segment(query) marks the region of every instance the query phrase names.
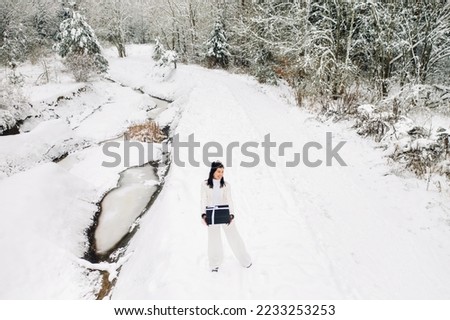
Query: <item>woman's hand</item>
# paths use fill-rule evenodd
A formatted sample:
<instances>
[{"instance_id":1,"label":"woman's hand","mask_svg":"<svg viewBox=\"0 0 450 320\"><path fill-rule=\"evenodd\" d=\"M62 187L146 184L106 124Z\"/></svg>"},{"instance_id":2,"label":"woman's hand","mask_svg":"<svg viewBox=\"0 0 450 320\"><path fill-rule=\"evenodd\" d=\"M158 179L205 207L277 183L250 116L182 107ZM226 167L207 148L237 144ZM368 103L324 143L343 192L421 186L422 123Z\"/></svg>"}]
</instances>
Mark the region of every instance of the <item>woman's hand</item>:
<instances>
[{"instance_id":1,"label":"woman's hand","mask_svg":"<svg viewBox=\"0 0 450 320\"><path fill-rule=\"evenodd\" d=\"M226 224L229 225L234 219L234 214L230 214L230 222Z\"/></svg>"},{"instance_id":2,"label":"woman's hand","mask_svg":"<svg viewBox=\"0 0 450 320\"><path fill-rule=\"evenodd\" d=\"M204 213L202 213L201 216L202 219L204 224L207 226L206 217L207 215Z\"/></svg>"}]
</instances>

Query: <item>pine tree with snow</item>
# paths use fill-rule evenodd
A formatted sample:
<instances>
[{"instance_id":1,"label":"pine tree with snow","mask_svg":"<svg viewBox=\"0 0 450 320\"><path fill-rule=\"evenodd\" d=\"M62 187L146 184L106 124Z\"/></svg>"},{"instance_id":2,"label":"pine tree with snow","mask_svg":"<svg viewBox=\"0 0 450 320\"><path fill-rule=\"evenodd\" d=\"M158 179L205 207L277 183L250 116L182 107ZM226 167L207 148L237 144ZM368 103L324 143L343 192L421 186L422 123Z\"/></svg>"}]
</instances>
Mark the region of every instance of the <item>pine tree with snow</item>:
<instances>
[{"instance_id":1,"label":"pine tree with snow","mask_svg":"<svg viewBox=\"0 0 450 320\"><path fill-rule=\"evenodd\" d=\"M207 50L207 55L209 62L210 66L213 66L217 64L224 68L228 66L230 54L229 50L229 43L228 45L225 29L223 23L218 19L215 23L214 29L211 33L211 37L206 43L208 51Z\"/></svg>"},{"instance_id":2,"label":"pine tree with snow","mask_svg":"<svg viewBox=\"0 0 450 320\"><path fill-rule=\"evenodd\" d=\"M157 61L162 57L165 51L163 44L162 44L158 38L155 41L155 46L154 46L152 58Z\"/></svg>"},{"instance_id":3,"label":"pine tree with snow","mask_svg":"<svg viewBox=\"0 0 450 320\"><path fill-rule=\"evenodd\" d=\"M77 81L86 81L92 71L96 71L100 73L106 72L108 65L108 61L101 55L101 47L93 30L86 21L84 16L79 13L80 12L73 11L71 17L63 21L60 26L60 41L55 48L61 57L66 58L66 62L71 70L73 71Z\"/></svg>"}]
</instances>

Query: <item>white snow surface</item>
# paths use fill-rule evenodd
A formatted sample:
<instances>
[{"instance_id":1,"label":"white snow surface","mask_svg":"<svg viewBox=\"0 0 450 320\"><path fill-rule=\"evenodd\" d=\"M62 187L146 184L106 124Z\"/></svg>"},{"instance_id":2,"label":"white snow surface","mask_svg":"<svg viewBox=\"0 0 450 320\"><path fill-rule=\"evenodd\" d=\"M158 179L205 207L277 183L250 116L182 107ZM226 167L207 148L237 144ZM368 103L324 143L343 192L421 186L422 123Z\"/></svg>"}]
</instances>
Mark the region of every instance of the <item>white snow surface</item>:
<instances>
[{"instance_id":1,"label":"white snow surface","mask_svg":"<svg viewBox=\"0 0 450 320\"><path fill-rule=\"evenodd\" d=\"M0 249L2 256L0 268L1 286L0 299L58 299L93 298L93 284L85 274L85 269L80 267L79 259L84 253L86 240L82 230L91 223L91 219L96 210L92 197L92 187L82 179L77 178L54 163L47 163L0 181L1 212L2 222L0 229Z\"/></svg>"},{"instance_id":2,"label":"white snow surface","mask_svg":"<svg viewBox=\"0 0 450 320\"><path fill-rule=\"evenodd\" d=\"M160 72L151 59L151 46L127 46L128 58L119 59L113 56L112 50L107 51L111 69L108 76L126 87L102 79L90 84L91 91L75 96L57 111L66 123L47 116L36 130L56 128L74 139L83 139L96 143L103 139L113 139L131 123L145 120L145 97L131 88L139 88L153 95L175 100L157 119L166 124L185 142L192 133L201 146L195 149L193 155L199 166L189 164L187 148L181 148L178 156L185 166L172 163L161 192L153 205L140 221L140 227L127 249L120 272L115 274L116 266L93 265L81 259L86 249L85 230L90 224L102 195L115 186L123 166L105 168L100 165L106 158L98 145L69 154L73 159L65 163L43 163L31 158L24 171L7 176L0 173L0 250L0 299L93 299L98 288L98 275L86 273L88 268L107 270L119 278L111 294L111 299L450 299L450 194L431 188L427 191L427 182L408 175L397 175L373 141L359 137L348 122L319 122L310 113L295 106L293 96L287 86L260 85L251 77L179 63L176 70ZM221 159L225 165L225 180L230 182L235 207L236 223L253 261L251 269L242 268L232 254L224 238L225 255L223 264L216 275L207 270L207 230L200 220L200 182L207 178L209 168L202 160L202 146L211 141L219 142L224 149L233 141L240 145L232 151L233 157L214 155L209 160ZM302 162L294 167L286 167L286 161L292 160L294 151L303 154L302 146L311 141L323 144L322 150L310 149L309 160L324 160L317 168L308 167ZM294 146L282 156L272 147L271 158L276 164L273 168L264 163L264 150L260 145L267 133L275 143L292 142ZM0 137L0 144L7 145L9 157L22 159L23 145L33 138L33 130L28 134L23 133L12 142L13 136ZM342 166L334 159L331 166L325 166L326 132L332 132L333 147L341 141L347 141L338 153L348 166ZM247 149L259 155L260 163L249 169L238 164L253 160L241 152L242 143L256 141L260 146ZM52 88L65 92L76 85L67 80ZM96 102L90 105L86 94ZM3 146L0 159L5 159ZM45 96L58 97L57 92ZM20 144L14 149L12 143Z\"/></svg>"}]
</instances>

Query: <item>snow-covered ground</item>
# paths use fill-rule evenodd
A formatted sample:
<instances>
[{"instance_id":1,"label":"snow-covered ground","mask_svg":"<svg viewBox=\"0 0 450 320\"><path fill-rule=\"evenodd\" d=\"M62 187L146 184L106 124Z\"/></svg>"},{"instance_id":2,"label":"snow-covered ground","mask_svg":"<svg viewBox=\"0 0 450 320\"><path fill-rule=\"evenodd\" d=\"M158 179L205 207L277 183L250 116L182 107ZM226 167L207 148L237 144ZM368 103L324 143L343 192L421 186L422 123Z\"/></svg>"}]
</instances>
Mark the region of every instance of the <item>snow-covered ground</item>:
<instances>
[{"instance_id":1,"label":"snow-covered ground","mask_svg":"<svg viewBox=\"0 0 450 320\"><path fill-rule=\"evenodd\" d=\"M148 116L156 115L155 103L149 96L107 80L97 79L91 83L75 83L55 61L51 68L60 76L53 78L54 83L36 86L34 79L39 70L39 66L25 65L20 71L28 76L23 90L33 107L33 114L39 117L28 119L23 126L24 133L0 137L0 220L0 251L3 255L0 266L0 278L2 282L0 298L93 299L99 290L100 274L89 270L109 270L111 274L119 265L108 268L103 265L93 265L82 259L88 248L86 231L98 209L97 204L108 191L116 187L121 173L126 168L124 163L114 167L101 166L103 161L112 162L111 156L107 157L102 149L104 140L113 140L124 133L129 125L145 121ZM149 157L152 153L156 161L161 157L159 144L153 144L153 153L147 152L148 145L144 144L145 154L140 158L136 149L131 149L129 167L140 165L149 161ZM113 150L124 160L124 141L119 139L120 146ZM66 153L70 154L60 163L50 162ZM160 114L170 123L170 115Z\"/></svg>"},{"instance_id":2,"label":"snow-covered ground","mask_svg":"<svg viewBox=\"0 0 450 320\"><path fill-rule=\"evenodd\" d=\"M149 46L130 46L127 50L129 57L120 60L109 51L110 70L108 77L124 85L100 80L88 85L88 90L61 105L60 118L69 119L65 133L93 145L80 152L76 165L65 167L60 164L42 162L42 158L30 156L26 171L0 178L1 220L0 233L2 260L0 267L0 298L94 298L96 273L86 276L87 265L82 260L85 228L89 226L98 201L104 193L116 185L122 166L114 168L100 167L105 156L95 144L104 139L112 139L131 123L144 119L149 105L135 89L140 88L150 94L175 101L157 119L161 125L169 124L184 142L191 133L200 144L194 151L194 158L201 163L197 167L188 162L188 149L180 148L179 158L186 163L184 167L172 163L162 191L147 214L140 220L140 228L127 248L127 255L111 295L112 299L450 299L450 195L432 187L426 192L427 183L408 175L396 176L398 168L389 165L374 141L359 137L347 122L319 122L310 114L296 107L287 86L273 87L259 84L250 77L188 65L180 65L173 71L155 68L150 60L151 50ZM208 177L209 167L202 162L202 149L206 142L218 142L224 148L233 141L240 144L231 157L215 155L208 160L221 159L225 164L225 179L230 182L236 211L236 223L253 259L253 266L246 270L238 264L226 244L224 264L218 274L209 273L206 253L207 231L200 219L200 182ZM291 160L293 151L301 153L306 142L319 142L324 149L310 152L310 160L323 159L323 164L313 169L302 162L294 167L287 167L285 162ZM273 168L264 163L264 150L260 144L268 133L275 143L292 142L294 147L281 157L273 147L270 158L277 163ZM325 166L326 132L331 132L334 147L341 141L347 141L339 153L348 166L341 166L333 159L333 166ZM240 161L249 162L253 159L240 152L240 146L246 142L257 142L259 146L247 149L259 155L260 163L252 168L240 166ZM14 160L13 136L0 137L0 143L9 144L8 159ZM60 87L62 91L75 84L68 81ZM26 159L19 147L17 159Z\"/></svg>"}]
</instances>

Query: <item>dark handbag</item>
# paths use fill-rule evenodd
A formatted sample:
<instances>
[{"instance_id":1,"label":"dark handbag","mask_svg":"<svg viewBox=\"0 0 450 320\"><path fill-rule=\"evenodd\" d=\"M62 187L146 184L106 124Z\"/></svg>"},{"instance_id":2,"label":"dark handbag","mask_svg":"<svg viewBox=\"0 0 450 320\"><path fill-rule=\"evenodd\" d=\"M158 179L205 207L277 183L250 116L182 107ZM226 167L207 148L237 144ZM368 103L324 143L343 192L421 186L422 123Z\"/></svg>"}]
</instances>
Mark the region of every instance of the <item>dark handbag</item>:
<instances>
[{"instance_id":1,"label":"dark handbag","mask_svg":"<svg viewBox=\"0 0 450 320\"><path fill-rule=\"evenodd\" d=\"M230 222L230 215L229 206L227 205L217 205L213 207L206 207L206 221L207 225L224 224L229 224Z\"/></svg>"}]
</instances>

